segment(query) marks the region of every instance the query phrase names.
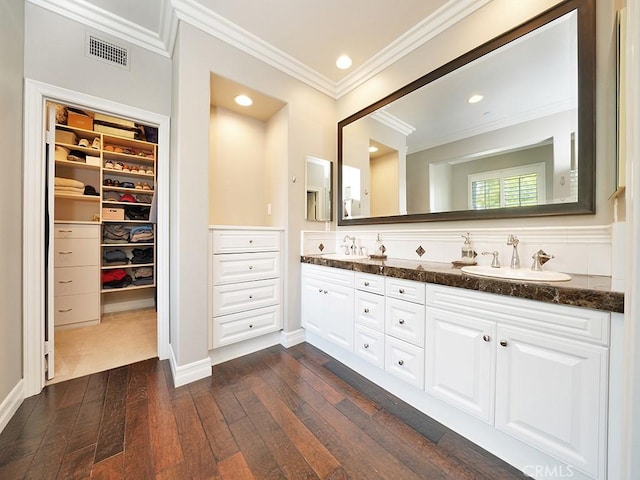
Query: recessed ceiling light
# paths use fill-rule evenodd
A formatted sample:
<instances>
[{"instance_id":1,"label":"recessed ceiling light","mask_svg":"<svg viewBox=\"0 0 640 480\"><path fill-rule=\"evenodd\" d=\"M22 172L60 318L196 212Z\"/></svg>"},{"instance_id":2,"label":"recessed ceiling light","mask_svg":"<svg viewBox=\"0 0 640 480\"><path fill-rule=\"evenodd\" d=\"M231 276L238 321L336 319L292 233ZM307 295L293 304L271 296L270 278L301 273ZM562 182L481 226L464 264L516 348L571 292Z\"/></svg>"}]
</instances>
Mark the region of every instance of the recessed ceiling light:
<instances>
[{"instance_id":1,"label":"recessed ceiling light","mask_svg":"<svg viewBox=\"0 0 640 480\"><path fill-rule=\"evenodd\" d=\"M378 148L374 146L370 146L369 148L369 152L372 153L374 153L378 151Z\"/></svg>"},{"instance_id":2,"label":"recessed ceiling light","mask_svg":"<svg viewBox=\"0 0 640 480\"><path fill-rule=\"evenodd\" d=\"M249 106L253 104L253 100L249 97L246 95L239 95L234 98L234 99L237 104L243 106Z\"/></svg>"},{"instance_id":3,"label":"recessed ceiling light","mask_svg":"<svg viewBox=\"0 0 640 480\"><path fill-rule=\"evenodd\" d=\"M336 61L336 66L340 69L348 69L352 64L352 62L351 58L347 55L340 55Z\"/></svg>"},{"instance_id":4,"label":"recessed ceiling light","mask_svg":"<svg viewBox=\"0 0 640 480\"><path fill-rule=\"evenodd\" d=\"M484 98L483 95L477 94L473 94L475 95L470 96L467 101L471 104L474 104L479 102Z\"/></svg>"}]
</instances>

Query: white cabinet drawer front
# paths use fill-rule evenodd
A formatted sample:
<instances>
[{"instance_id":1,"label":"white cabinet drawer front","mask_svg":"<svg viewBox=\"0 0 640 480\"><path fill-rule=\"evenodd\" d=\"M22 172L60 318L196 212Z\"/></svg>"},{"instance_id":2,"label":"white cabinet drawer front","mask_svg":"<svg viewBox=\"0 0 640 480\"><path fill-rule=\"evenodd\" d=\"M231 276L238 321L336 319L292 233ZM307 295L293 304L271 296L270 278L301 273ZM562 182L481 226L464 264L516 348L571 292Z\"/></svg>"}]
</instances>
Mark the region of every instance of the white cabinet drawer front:
<instances>
[{"instance_id":1,"label":"white cabinet drawer front","mask_svg":"<svg viewBox=\"0 0 640 480\"><path fill-rule=\"evenodd\" d=\"M218 286L214 286L213 295L214 307L213 314L214 316L224 315L271 305L279 304L281 295L280 283L280 279L270 279L243 283Z\"/></svg>"},{"instance_id":2,"label":"white cabinet drawer front","mask_svg":"<svg viewBox=\"0 0 640 480\"><path fill-rule=\"evenodd\" d=\"M213 253L235 253L265 251L277 251L281 250L280 231L227 230L214 230L213 235Z\"/></svg>"},{"instance_id":3,"label":"white cabinet drawer front","mask_svg":"<svg viewBox=\"0 0 640 480\"><path fill-rule=\"evenodd\" d=\"M385 304L385 300L384 296L360 291L355 291L355 322L380 332L384 332Z\"/></svg>"},{"instance_id":4,"label":"white cabinet drawer front","mask_svg":"<svg viewBox=\"0 0 640 480\"><path fill-rule=\"evenodd\" d=\"M384 296L385 290L385 277L380 275L371 274L356 272L355 275L355 286L357 289L379 294Z\"/></svg>"},{"instance_id":5,"label":"white cabinet drawer front","mask_svg":"<svg viewBox=\"0 0 640 480\"><path fill-rule=\"evenodd\" d=\"M89 294L73 295L58 297L55 298L54 314L54 326L66 325L83 322L99 320L100 316L100 293L91 293Z\"/></svg>"},{"instance_id":6,"label":"white cabinet drawer front","mask_svg":"<svg viewBox=\"0 0 640 480\"><path fill-rule=\"evenodd\" d=\"M429 307L427 311L425 361L425 391L493 425L495 379L496 333L496 323L479 320L460 314Z\"/></svg>"},{"instance_id":7,"label":"white cabinet drawer front","mask_svg":"<svg viewBox=\"0 0 640 480\"><path fill-rule=\"evenodd\" d=\"M266 252L262 253L232 254L213 255L213 276L214 284L222 284L272 278L276 278L280 276L280 256L279 252Z\"/></svg>"},{"instance_id":8,"label":"white cabinet drawer front","mask_svg":"<svg viewBox=\"0 0 640 480\"><path fill-rule=\"evenodd\" d=\"M425 285L424 283L401 279L386 277L386 283L385 290L387 296L421 304L425 304Z\"/></svg>"},{"instance_id":9,"label":"white cabinet drawer front","mask_svg":"<svg viewBox=\"0 0 640 480\"><path fill-rule=\"evenodd\" d=\"M595 478L603 478L607 417L607 348L595 345L591 345L510 327L498 327L496 384L495 427L586 472Z\"/></svg>"},{"instance_id":10,"label":"white cabinet drawer front","mask_svg":"<svg viewBox=\"0 0 640 480\"><path fill-rule=\"evenodd\" d=\"M100 225L88 225L66 224L55 224L53 234L54 238L73 238L98 239L100 236Z\"/></svg>"},{"instance_id":11,"label":"white cabinet drawer front","mask_svg":"<svg viewBox=\"0 0 640 480\"><path fill-rule=\"evenodd\" d=\"M420 347L424 347L425 335L425 306L391 298L387 298L385 312L385 333L409 342Z\"/></svg>"},{"instance_id":12,"label":"white cabinet drawer front","mask_svg":"<svg viewBox=\"0 0 640 480\"><path fill-rule=\"evenodd\" d=\"M355 324L354 353L361 358L382 369L384 368L384 333L370 329L361 325Z\"/></svg>"},{"instance_id":13,"label":"white cabinet drawer front","mask_svg":"<svg viewBox=\"0 0 640 480\"><path fill-rule=\"evenodd\" d=\"M607 312L564 305L556 305L548 303L493 294L465 290L459 288L429 285L427 292L427 303L440 308L451 309L467 313L478 318L486 318L499 323L507 323L515 326L535 329L544 333L554 333L561 334L567 337L590 341L608 345L610 334L610 314Z\"/></svg>"},{"instance_id":14,"label":"white cabinet drawer front","mask_svg":"<svg viewBox=\"0 0 640 480\"><path fill-rule=\"evenodd\" d=\"M282 319L280 305L268 307L214 318L213 344L214 348L224 346L268 333L277 331L281 329Z\"/></svg>"},{"instance_id":15,"label":"white cabinet drawer front","mask_svg":"<svg viewBox=\"0 0 640 480\"><path fill-rule=\"evenodd\" d=\"M82 267L60 267L54 269L54 296L81 294L88 293L99 292L100 288L99 273L99 269L95 266L86 266Z\"/></svg>"},{"instance_id":16,"label":"white cabinet drawer front","mask_svg":"<svg viewBox=\"0 0 640 480\"><path fill-rule=\"evenodd\" d=\"M318 279L322 281L322 283L331 283L345 286L353 288L354 284L354 272L352 271L309 264L302 264L302 273L304 277Z\"/></svg>"},{"instance_id":17,"label":"white cabinet drawer front","mask_svg":"<svg viewBox=\"0 0 640 480\"><path fill-rule=\"evenodd\" d=\"M78 266L99 265L99 241L94 239L55 239L54 246L54 263L55 267L68 266Z\"/></svg>"},{"instance_id":18,"label":"white cabinet drawer front","mask_svg":"<svg viewBox=\"0 0 640 480\"><path fill-rule=\"evenodd\" d=\"M387 335L385 338L385 370L390 373L408 383L422 389L424 388L424 349L415 346L394 338Z\"/></svg>"}]
</instances>

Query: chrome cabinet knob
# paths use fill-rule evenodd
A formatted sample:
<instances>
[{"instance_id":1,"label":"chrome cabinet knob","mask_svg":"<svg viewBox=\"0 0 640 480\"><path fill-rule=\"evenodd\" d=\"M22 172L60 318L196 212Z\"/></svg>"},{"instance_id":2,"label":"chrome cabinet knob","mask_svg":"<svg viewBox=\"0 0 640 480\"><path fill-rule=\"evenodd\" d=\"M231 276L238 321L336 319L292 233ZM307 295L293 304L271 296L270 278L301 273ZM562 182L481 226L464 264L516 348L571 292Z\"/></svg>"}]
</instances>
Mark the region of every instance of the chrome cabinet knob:
<instances>
[{"instance_id":1,"label":"chrome cabinet knob","mask_svg":"<svg viewBox=\"0 0 640 480\"><path fill-rule=\"evenodd\" d=\"M491 339L490 336L485 334L486 335L483 335L482 339L486 342L490 342Z\"/></svg>"},{"instance_id":2,"label":"chrome cabinet knob","mask_svg":"<svg viewBox=\"0 0 640 480\"><path fill-rule=\"evenodd\" d=\"M371 311L367 308L365 308L364 311L364 313L368 313Z\"/></svg>"},{"instance_id":3,"label":"chrome cabinet knob","mask_svg":"<svg viewBox=\"0 0 640 480\"><path fill-rule=\"evenodd\" d=\"M369 347L369 344L366 343L362 346L366 349L370 348Z\"/></svg>"},{"instance_id":4,"label":"chrome cabinet knob","mask_svg":"<svg viewBox=\"0 0 640 480\"><path fill-rule=\"evenodd\" d=\"M404 360L399 360L398 363L398 365L402 366L403 364L404 366Z\"/></svg>"},{"instance_id":5,"label":"chrome cabinet knob","mask_svg":"<svg viewBox=\"0 0 640 480\"><path fill-rule=\"evenodd\" d=\"M502 347L506 347L508 344L506 340L502 340L499 342Z\"/></svg>"},{"instance_id":6,"label":"chrome cabinet knob","mask_svg":"<svg viewBox=\"0 0 640 480\"><path fill-rule=\"evenodd\" d=\"M405 292L406 291L402 288L400 288L399 291L400 294L404 294Z\"/></svg>"},{"instance_id":7,"label":"chrome cabinet knob","mask_svg":"<svg viewBox=\"0 0 640 480\"><path fill-rule=\"evenodd\" d=\"M253 328L253 324L250 324L249 327L250 329Z\"/></svg>"},{"instance_id":8,"label":"chrome cabinet knob","mask_svg":"<svg viewBox=\"0 0 640 480\"><path fill-rule=\"evenodd\" d=\"M365 281L364 284L364 286L368 286L371 284L367 281Z\"/></svg>"},{"instance_id":9,"label":"chrome cabinet knob","mask_svg":"<svg viewBox=\"0 0 640 480\"><path fill-rule=\"evenodd\" d=\"M326 294L329 292L327 290L323 290L323 293Z\"/></svg>"},{"instance_id":10,"label":"chrome cabinet knob","mask_svg":"<svg viewBox=\"0 0 640 480\"><path fill-rule=\"evenodd\" d=\"M400 325L402 325L406 322L405 321L404 319L400 319L399 322Z\"/></svg>"}]
</instances>

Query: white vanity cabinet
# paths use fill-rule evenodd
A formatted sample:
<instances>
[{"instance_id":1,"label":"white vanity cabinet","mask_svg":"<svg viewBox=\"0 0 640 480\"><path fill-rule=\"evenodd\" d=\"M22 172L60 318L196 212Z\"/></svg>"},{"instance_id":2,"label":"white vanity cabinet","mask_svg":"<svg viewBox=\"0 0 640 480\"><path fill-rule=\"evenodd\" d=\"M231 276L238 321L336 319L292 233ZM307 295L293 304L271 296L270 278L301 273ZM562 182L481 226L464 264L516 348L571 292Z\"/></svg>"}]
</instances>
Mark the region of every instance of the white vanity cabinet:
<instances>
[{"instance_id":1,"label":"white vanity cabinet","mask_svg":"<svg viewBox=\"0 0 640 480\"><path fill-rule=\"evenodd\" d=\"M385 306L385 367L386 371L420 389L424 388L425 328L425 283L386 277L385 282L386 301Z\"/></svg>"},{"instance_id":2,"label":"white vanity cabinet","mask_svg":"<svg viewBox=\"0 0 640 480\"><path fill-rule=\"evenodd\" d=\"M354 341L354 354L379 368L384 369L385 344L384 339L385 314L384 277L377 275L355 272L355 301L354 316L355 320Z\"/></svg>"},{"instance_id":3,"label":"white vanity cabinet","mask_svg":"<svg viewBox=\"0 0 640 480\"><path fill-rule=\"evenodd\" d=\"M354 335L354 272L315 265L302 264L302 327L336 344L345 350L352 351Z\"/></svg>"},{"instance_id":4,"label":"white vanity cabinet","mask_svg":"<svg viewBox=\"0 0 640 480\"><path fill-rule=\"evenodd\" d=\"M427 289L426 382L425 391L493 425L498 429L596 478L602 478L605 470L607 410L609 315L605 312L504 297L497 303L495 295L431 285Z\"/></svg>"},{"instance_id":5,"label":"white vanity cabinet","mask_svg":"<svg viewBox=\"0 0 640 480\"><path fill-rule=\"evenodd\" d=\"M232 229L213 229L211 270L212 284L212 323L210 344L214 349L280 330L282 325L281 231L276 230Z\"/></svg>"}]
</instances>

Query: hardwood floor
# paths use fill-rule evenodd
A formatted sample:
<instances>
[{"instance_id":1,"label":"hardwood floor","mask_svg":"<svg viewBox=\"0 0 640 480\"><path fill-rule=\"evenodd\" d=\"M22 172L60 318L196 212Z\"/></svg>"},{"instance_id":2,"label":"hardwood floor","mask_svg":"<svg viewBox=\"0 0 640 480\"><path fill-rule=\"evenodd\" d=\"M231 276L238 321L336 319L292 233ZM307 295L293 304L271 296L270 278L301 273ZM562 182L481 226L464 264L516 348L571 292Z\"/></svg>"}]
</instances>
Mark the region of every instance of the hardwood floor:
<instances>
[{"instance_id":1,"label":"hardwood floor","mask_svg":"<svg viewBox=\"0 0 640 480\"><path fill-rule=\"evenodd\" d=\"M528 477L437 423L308 344L302 344L287 350L278 346L213 367L213 377L173 389L168 362L153 359L47 386L40 395L27 398L0 436L0 479L184 479L195 478L228 479L456 479L519 479Z\"/></svg>"}]
</instances>

